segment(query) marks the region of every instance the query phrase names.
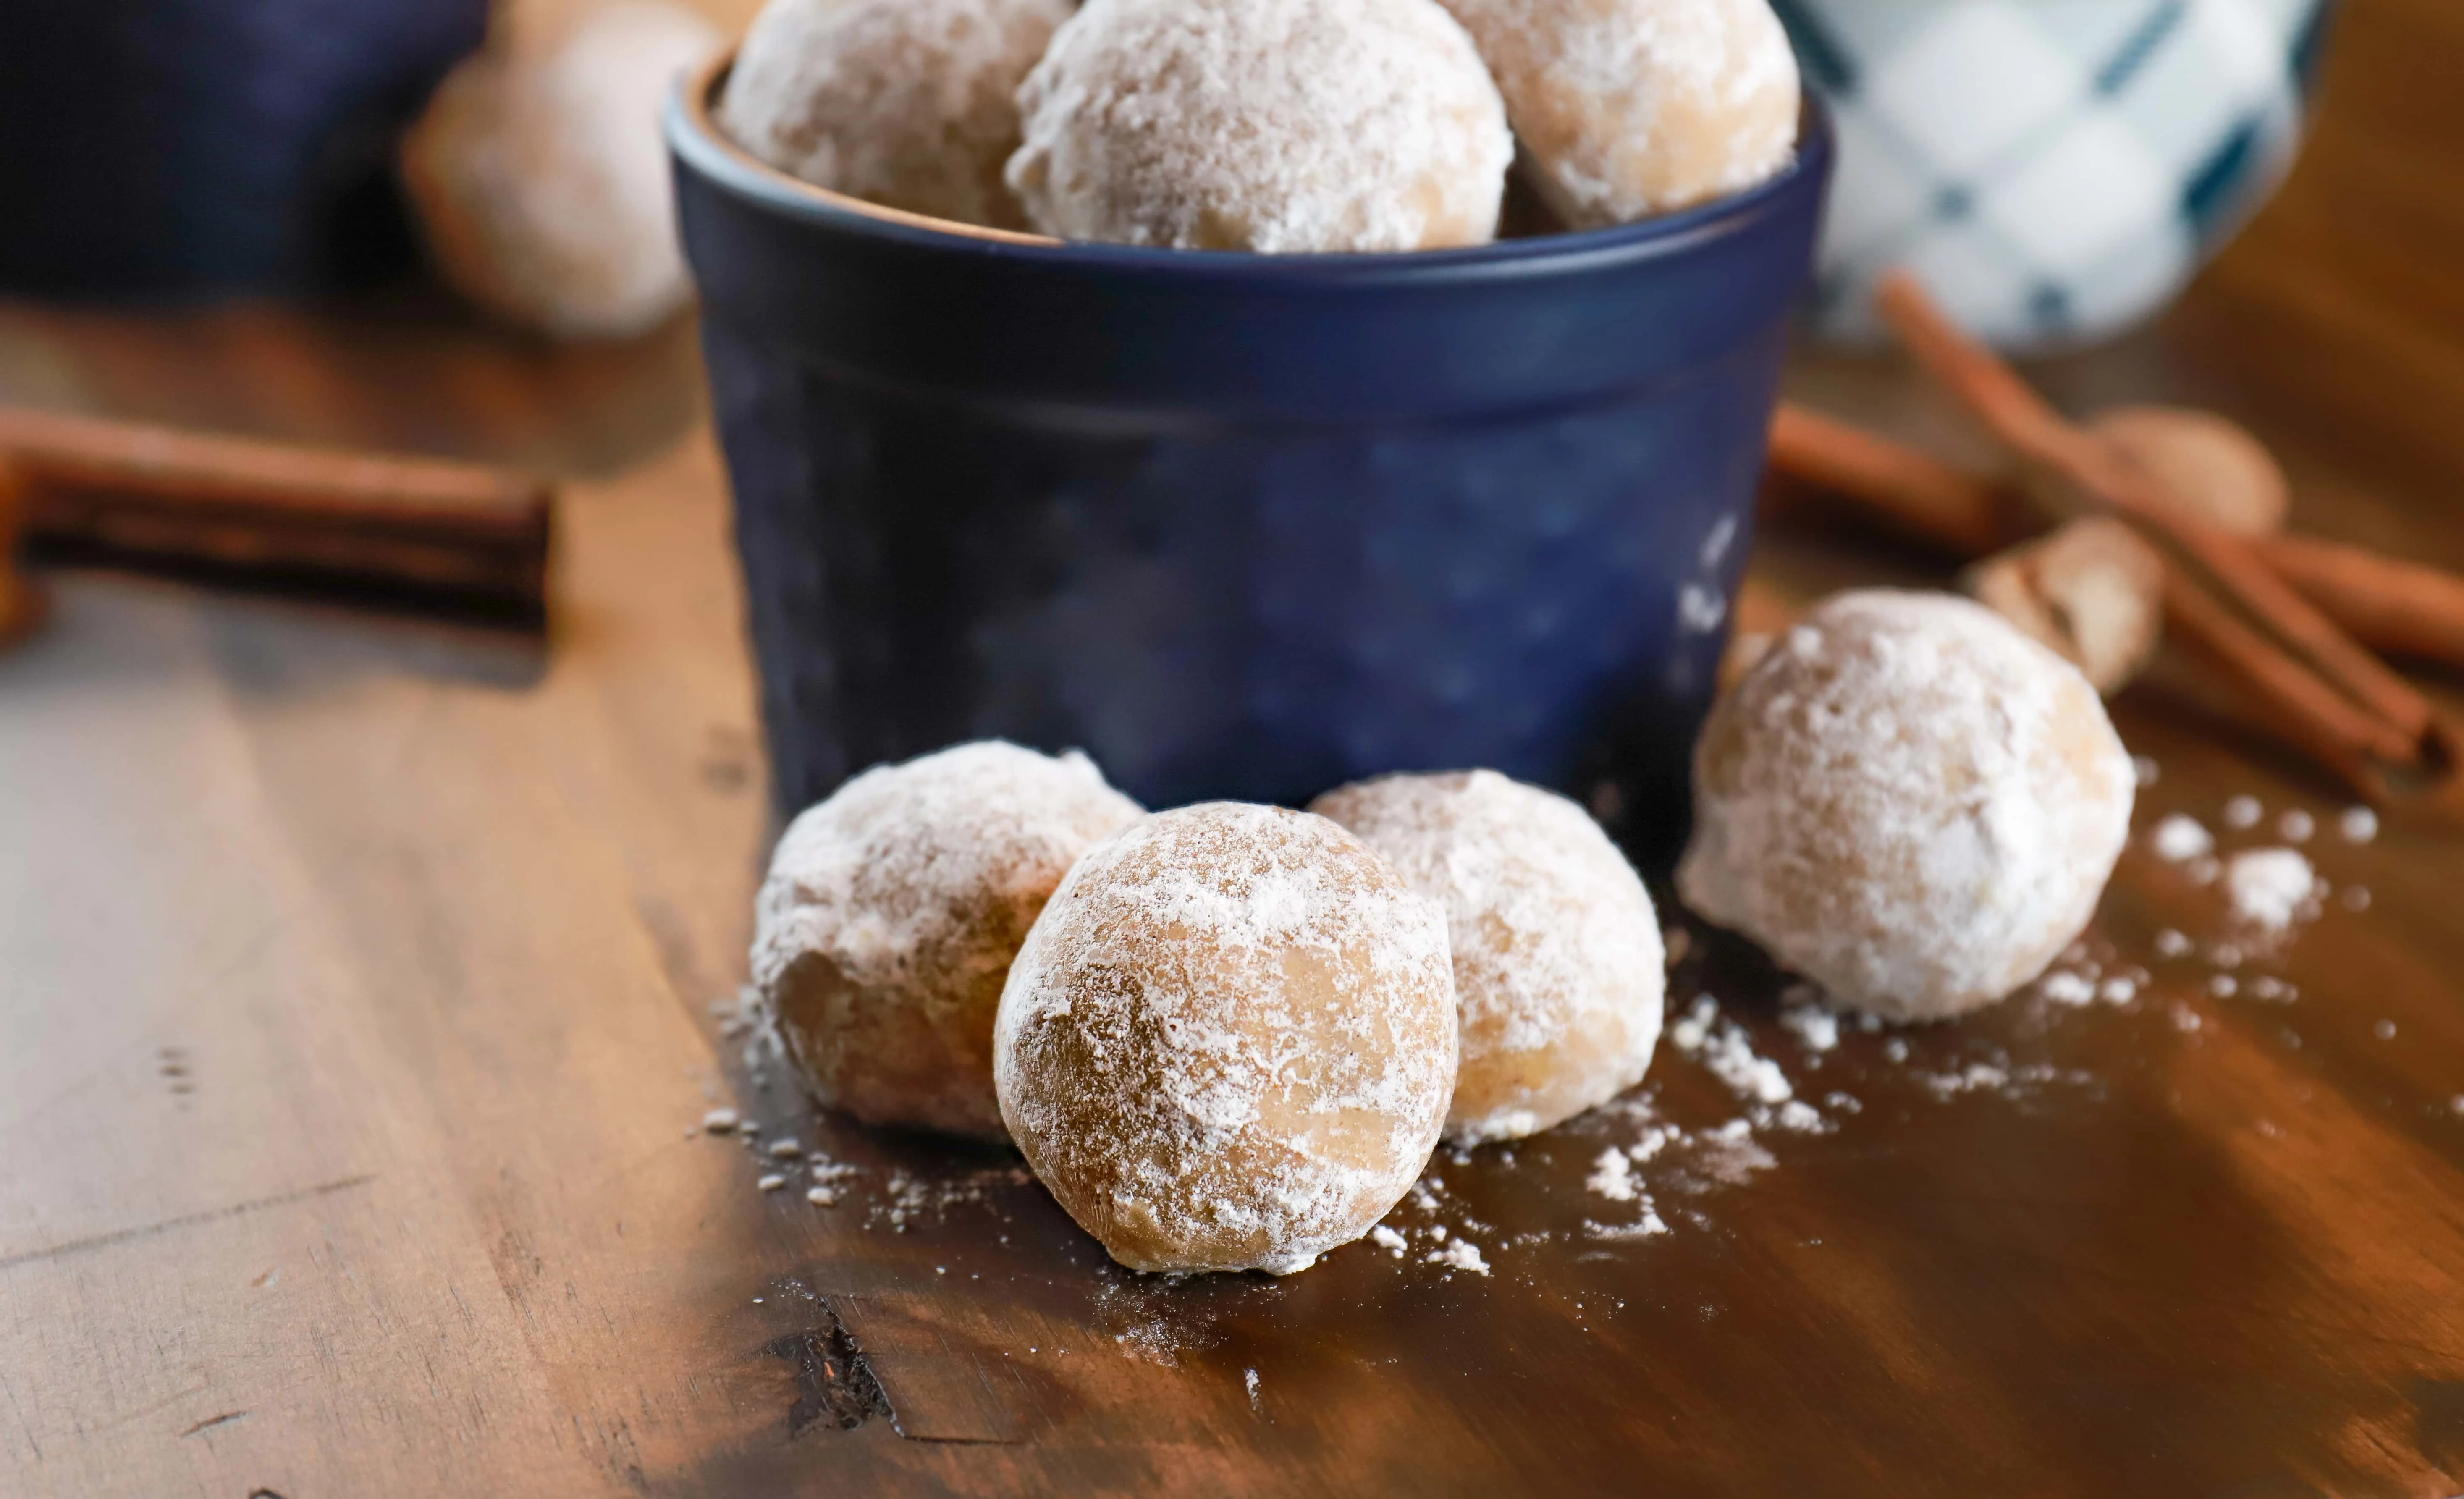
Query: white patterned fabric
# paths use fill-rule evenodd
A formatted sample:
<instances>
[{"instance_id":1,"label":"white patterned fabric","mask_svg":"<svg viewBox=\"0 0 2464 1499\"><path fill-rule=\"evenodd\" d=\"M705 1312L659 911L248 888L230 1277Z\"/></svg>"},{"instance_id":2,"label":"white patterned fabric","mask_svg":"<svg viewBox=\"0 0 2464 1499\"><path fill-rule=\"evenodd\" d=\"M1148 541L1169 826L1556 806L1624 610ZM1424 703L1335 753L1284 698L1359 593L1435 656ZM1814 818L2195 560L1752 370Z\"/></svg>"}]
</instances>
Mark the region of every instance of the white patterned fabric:
<instances>
[{"instance_id":1,"label":"white patterned fabric","mask_svg":"<svg viewBox=\"0 0 2464 1499\"><path fill-rule=\"evenodd\" d=\"M2121 330L2160 309L2280 182L2299 143L2303 106L2332 0L1773 0L1797 47L1806 77L1827 99L1838 132L1838 165L1818 259L1817 324L1830 335L1859 342L1878 337L1869 296L1874 277L1894 265L1908 265L1964 326L2007 348L2076 345Z\"/></svg>"}]
</instances>

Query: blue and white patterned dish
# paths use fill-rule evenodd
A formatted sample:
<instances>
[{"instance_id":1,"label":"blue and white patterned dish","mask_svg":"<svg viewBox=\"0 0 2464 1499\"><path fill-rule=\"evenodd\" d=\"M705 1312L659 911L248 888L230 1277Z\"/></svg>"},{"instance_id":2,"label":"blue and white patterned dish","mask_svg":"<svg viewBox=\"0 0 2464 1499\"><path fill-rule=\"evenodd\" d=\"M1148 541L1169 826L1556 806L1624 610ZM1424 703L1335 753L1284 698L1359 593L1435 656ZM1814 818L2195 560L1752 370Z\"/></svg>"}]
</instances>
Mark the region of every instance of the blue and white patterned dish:
<instances>
[{"instance_id":1,"label":"blue and white patterned dish","mask_svg":"<svg viewBox=\"0 0 2464 1499\"><path fill-rule=\"evenodd\" d=\"M2294 155L2332 0L1775 0L1811 82L1832 103L1839 159L1818 261L1817 323L1827 335L1858 342L1878 336L1868 295L1875 276L1893 265L1909 265L1963 325L2006 348L2075 345L2115 333L2160 310L2275 188Z\"/></svg>"}]
</instances>

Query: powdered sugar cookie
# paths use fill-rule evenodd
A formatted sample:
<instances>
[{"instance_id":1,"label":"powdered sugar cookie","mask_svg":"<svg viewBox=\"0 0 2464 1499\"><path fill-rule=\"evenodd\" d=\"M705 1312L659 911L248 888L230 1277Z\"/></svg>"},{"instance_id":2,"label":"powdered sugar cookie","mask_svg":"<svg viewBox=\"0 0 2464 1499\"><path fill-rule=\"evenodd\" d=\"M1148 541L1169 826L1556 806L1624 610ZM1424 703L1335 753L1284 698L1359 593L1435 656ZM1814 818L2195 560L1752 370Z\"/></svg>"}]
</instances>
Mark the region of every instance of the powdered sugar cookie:
<instances>
[{"instance_id":1,"label":"powdered sugar cookie","mask_svg":"<svg viewBox=\"0 0 2464 1499\"><path fill-rule=\"evenodd\" d=\"M1020 93L1024 143L1008 165L1008 179L1036 228L1060 237L1182 248L1291 252L1396 251L1485 243L1493 237L1511 147L1503 102L1468 37L1434 0L1092 0L1062 28Z\"/></svg>"},{"instance_id":2,"label":"powdered sugar cookie","mask_svg":"<svg viewBox=\"0 0 2464 1499\"><path fill-rule=\"evenodd\" d=\"M1303 1269L1323 1252L1365 1234L1412 1186L1439 1135L1457 1069L1457 1025L1443 915L1359 840L1325 818L1268 806L1213 803L1151 816L1087 854L1054 893L1013 965L996 1025L995 1069L1003 1117L1031 1166L1067 1211L1121 1263L1140 1270Z\"/></svg>"},{"instance_id":3,"label":"powdered sugar cookie","mask_svg":"<svg viewBox=\"0 0 2464 1499\"><path fill-rule=\"evenodd\" d=\"M1837 1000L1898 1020L1942 1019L1992 1002L2033 980L2087 924L2126 838L2137 777L2095 691L2076 669L1988 609L1949 595L1871 590L1835 596L1784 634L1714 711L1696 752L1696 829L1678 874L1680 893L1702 915L1753 937L1778 960L1823 984Z\"/></svg>"},{"instance_id":4,"label":"powdered sugar cookie","mask_svg":"<svg viewBox=\"0 0 2464 1499\"><path fill-rule=\"evenodd\" d=\"M992 1076L992 1025L1011 960L1051 892L1084 850L1141 816L1138 805L1111 788L1084 755L1048 757L1003 742L979 742L865 772L795 820L781 840L759 900L752 974L786 1050L821 1101L869 1122L917 1126L999 1139L1003 1132Z\"/></svg>"},{"instance_id":5,"label":"powdered sugar cookie","mask_svg":"<svg viewBox=\"0 0 2464 1499\"><path fill-rule=\"evenodd\" d=\"M1560 796L1483 770L1458 774L1393 776L1347 786L1319 798L1310 807L1362 836L1416 890L1446 907L1461 1027L1461 1059L1445 1133L1463 1144L1531 1135L1607 1100L1641 1080L1662 1022L1664 960L1658 920L1644 884L1589 814Z\"/></svg>"},{"instance_id":6,"label":"powdered sugar cookie","mask_svg":"<svg viewBox=\"0 0 2464 1499\"><path fill-rule=\"evenodd\" d=\"M1020 142L1017 89L1070 11L1067 0L771 0L753 23L731 73L717 114L736 142L772 165L820 187L914 212L995 227L1024 227L1024 217L1002 181L1003 165Z\"/></svg>"},{"instance_id":7,"label":"powdered sugar cookie","mask_svg":"<svg viewBox=\"0 0 2464 1499\"><path fill-rule=\"evenodd\" d=\"M618 337L639 333L675 314L693 293L676 237L670 165L660 133L659 111L677 77L719 48L721 38L696 12L652 0L620 0L560 29L492 49L462 63L439 87L401 147L404 184L436 265L457 290L498 316L565 337Z\"/></svg>"},{"instance_id":8,"label":"powdered sugar cookie","mask_svg":"<svg viewBox=\"0 0 2464 1499\"><path fill-rule=\"evenodd\" d=\"M1681 208L1747 188L1773 175L1792 159L1800 105L1798 71L1786 35L1767 0L1441 0L1473 34L1502 92L1535 190L1573 228L1606 226Z\"/></svg>"}]
</instances>

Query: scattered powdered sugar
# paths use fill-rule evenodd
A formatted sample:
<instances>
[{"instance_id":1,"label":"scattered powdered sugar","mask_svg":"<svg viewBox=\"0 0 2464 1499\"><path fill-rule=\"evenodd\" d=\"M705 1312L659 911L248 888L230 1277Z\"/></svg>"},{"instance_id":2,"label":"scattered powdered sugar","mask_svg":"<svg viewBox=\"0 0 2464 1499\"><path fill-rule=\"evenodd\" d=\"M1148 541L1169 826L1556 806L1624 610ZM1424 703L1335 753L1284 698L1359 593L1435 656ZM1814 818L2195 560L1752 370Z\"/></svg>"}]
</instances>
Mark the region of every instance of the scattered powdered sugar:
<instances>
[{"instance_id":1,"label":"scattered powdered sugar","mask_svg":"<svg viewBox=\"0 0 2464 1499\"><path fill-rule=\"evenodd\" d=\"M2194 950L2194 945L2189 937L2176 929L2167 928L2158 931L2153 943L2160 958L2175 959L2187 956Z\"/></svg>"},{"instance_id":2,"label":"scattered powdered sugar","mask_svg":"<svg viewBox=\"0 0 2464 1499\"><path fill-rule=\"evenodd\" d=\"M2091 1086L2096 1079L2084 1070L2060 1069L2046 1063L2015 1064L2005 1062L1975 1061L1948 1070L1915 1072L1916 1080L1938 1101L1947 1101L1965 1094L1986 1092L2008 1098L2019 1098L2052 1085Z\"/></svg>"},{"instance_id":3,"label":"scattered powdered sugar","mask_svg":"<svg viewBox=\"0 0 2464 1499\"><path fill-rule=\"evenodd\" d=\"M1425 1257L1425 1262L1449 1268L1489 1276L1490 1268L1479 1248L1468 1241L1458 1238L1444 1244Z\"/></svg>"},{"instance_id":4,"label":"scattered powdered sugar","mask_svg":"<svg viewBox=\"0 0 2464 1499\"><path fill-rule=\"evenodd\" d=\"M2280 931L2291 925L2302 904L2312 898L2316 876L2308 860L2292 849L2275 848L2242 851L2233 856L2226 867L2226 885L2235 917L2268 931Z\"/></svg>"},{"instance_id":5,"label":"scattered powdered sugar","mask_svg":"<svg viewBox=\"0 0 2464 1499\"><path fill-rule=\"evenodd\" d=\"M1616 1201L1635 1201L1640 1191L1627 1154L1614 1145L1601 1153L1595 1162L1595 1169L1585 1182L1589 1190Z\"/></svg>"},{"instance_id":6,"label":"scattered powdered sugar","mask_svg":"<svg viewBox=\"0 0 2464 1499\"><path fill-rule=\"evenodd\" d=\"M2339 817L2339 831L2345 842L2357 845L2366 844L2374 840L2379 830L2380 824L2377 812L2365 805L2354 805L2343 810Z\"/></svg>"},{"instance_id":7,"label":"scattered powdered sugar","mask_svg":"<svg viewBox=\"0 0 2464 1499\"><path fill-rule=\"evenodd\" d=\"M1782 1010L1781 1024L1793 1032L1807 1050L1815 1053L1829 1052L1838 1045L1839 1018L1836 1012L1817 1003L1796 1003Z\"/></svg>"},{"instance_id":8,"label":"scattered powdered sugar","mask_svg":"<svg viewBox=\"0 0 2464 1499\"><path fill-rule=\"evenodd\" d=\"M1845 1003L1894 1019L1936 1019L1997 1000L2033 979L2086 924L2127 836L2136 777L2094 691L2075 669L1985 607L1949 596L1872 590L1837 594L1806 617L1715 708L1698 748L1696 830L1679 871L1679 889L1695 912L1758 938L1772 956Z\"/></svg>"},{"instance_id":9,"label":"scattered powdered sugar","mask_svg":"<svg viewBox=\"0 0 2464 1499\"><path fill-rule=\"evenodd\" d=\"M2306 811L2297 808L2285 812L2278 818L2277 828L2278 834L2286 843L2298 845L2309 841L2316 829L2315 819Z\"/></svg>"},{"instance_id":10,"label":"scattered powdered sugar","mask_svg":"<svg viewBox=\"0 0 2464 1499\"><path fill-rule=\"evenodd\" d=\"M1024 1167L1011 1166L973 1169L947 1175L923 1176L901 1169L890 1172L879 1198L869 1205L866 1226L886 1225L895 1232L905 1232L910 1224L929 1217L937 1219L955 1205L983 1203L993 1192L1025 1185L1033 1179Z\"/></svg>"},{"instance_id":11,"label":"scattered powdered sugar","mask_svg":"<svg viewBox=\"0 0 2464 1499\"><path fill-rule=\"evenodd\" d=\"M2133 755L2132 760L2137 784L2143 789L2154 786L2160 779L2160 765L2153 758L2144 755Z\"/></svg>"},{"instance_id":12,"label":"scattered powdered sugar","mask_svg":"<svg viewBox=\"0 0 2464 1499\"><path fill-rule=\"evenodd\" d=\"M1396 1258L1400 1259L1408 1250L1408 1242L1400 1233L1381 1223L1372 1228L1369 1235L1371 1241Z\"/></svg>"},{"instance_id":13,"label":"scattered powdered sugar","mask_svg":"<svg viewBox=\"0 0 2464 1499\"><path fill-rule=\"evenodd\" d=\"M2057 1003L2078 1006L2091 1003L2097 998L2097 986L2093 981L2077 973L2064 970L2056 970L2047 974L2037 982L2037 992L2046 999Z\"/></svg>"},{"instance_id":14,"label":"scattered powdered sugar","mask_svg":"<svg viewBox=\"0 0 2464 1499\"><path fill-rule=\"evenodd\" d=\"M1784 1071L1773 1062L1755 1053L1746 1029L1731 1021L1699 1048L1699 1059L1724 1083L1742 1098L1768 1105L1783 1103L1793 1096L1793 1090Z\"/></svg>"},{"instance_id":15,"label":"scattered powdered sugar","mask_svg":"<svg viewBox=\"0 0 2464 1499\"><path fill-rule=\"evenodd\" d=\"M1777 1158L1753 1139L1751 1121L1737 1117L1711 1131L1691 1136L1690 1142L1696 1147L1696 1162L1713 1179L1727 1185L1742 1185L1760 1172L1776 1167Z\"/></svg>"},{"instance_id":16,"label":"scattered powdered sugar","mask_svg":"<svg viewBox=\"0 0 2464 1499\"><path fill-rule=\"evenodd\" d=\"M1688 1055L1698 1052L1706 1039L1709 1026L1717 1017L1718 1007L1716 1000L1706 994L1693 1000L1686 1013L1669 1026L1668 1035L1672 1045Z\"/></svg>"},{"instance_id":17,"label":"scattered powdered sugar","mask_svg":"<svg viewBox=\"0 0 2464 1499\"><path fill-rule=\"evenodd\" d=\"M780 1190L785 1186L787 1179L783 1175L771 1174L760 1177L757 1181L757 1189L765 1193Z\"/></svg>"},{"instance_id":18,"label":"scattered powdered sugar","mask_svg":"<svg viewBox=\"0 0 2464 1499\"><path fill-rule=\"evenodd\" d=\"M701 1122L702 1130L713 1135L726 1135L737 1129L741 1121L738 1112L731 1108L716 1108L706 1113Z\"/></svg>"},{"instance_id":19,"label":"scattered powdered sugar","mask_svg":"<svg viewBox=\"0 0 2464 1499\"><path fill-rule=\"evenodd\" d=\"M1324 818L1267 806L1209 803L1152 816L1087 853L1063 880L1013 964L995 1025L995 1072L1015 1140L1062 1206L1123 1263L1147 1270L1261 1268L1286 1274L1364 1233L1413 1182L1440 1135L1457 1069L1456 1016L1444 915L1353 836Z\"/></svg>"},{"instance_id":20,"label":"scattered powdered sugar","mask_svg":"<svg viewBox=\"0 0 2464 1499\"><path fill-rule=\"evenodd\" d=\"M2244 794L2233 797L2224 805L2221 818L2227 827L2236 830L2247 830L2256 827L2264 815L2264 807L2257 798Z\"/></svg>"},{"instance_id":21,"label":"scattered powdered sugar","mask_svg":"<svg viewBox=\"0 0 2464 1499\"><path fill-rule=\"evenodd\" d=\"M1261 1389L1261 1381L1258 1370L1254 1368L1244 1368L1243 1373L1244 1388L1253 1412L1262 1411Z\"/></svg>"},{"instance_id":22,"label":"scattered powdered sugar","mask_svg":"<svg viewBox=\"0 0 2464 1499\"><path fill-rule=\"evenodd\" d=\"M2184 863L2212 852L2215 841L2206 827L2186 814L2175 812L2167 815L2158 821L2150 834L2150 847L2159 857L2170 863Z\"/></svg>"},{"instance_id":23,"label":"scattered powdered sugar","mask_svg":"<svg viewBox=\"0 0 2464 1499\"><path fill-rule=\"evenodd\" d=\"M1036 228L1067 238L1173 247L1276 253L1409 250L1487 242L1493 235L1513 143L1499 93L1463 27L1425 0L1091 0L1060 29L1018 94L1024 140L1006 175Z\"/></svg>"}]
</instances>

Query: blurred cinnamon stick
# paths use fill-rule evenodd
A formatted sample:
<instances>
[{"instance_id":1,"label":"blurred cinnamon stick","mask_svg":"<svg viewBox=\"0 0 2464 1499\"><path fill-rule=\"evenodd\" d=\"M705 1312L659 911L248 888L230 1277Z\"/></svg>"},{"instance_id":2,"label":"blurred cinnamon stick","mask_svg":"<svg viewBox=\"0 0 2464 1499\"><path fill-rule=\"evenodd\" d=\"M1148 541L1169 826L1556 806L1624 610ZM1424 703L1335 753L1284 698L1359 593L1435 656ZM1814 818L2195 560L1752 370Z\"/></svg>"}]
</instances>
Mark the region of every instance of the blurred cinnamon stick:
<instances>
[{"instance_id":1,"label":"blurred cinnamon stick","mask_svg":"<svg viewBox=\"0 0 2464 1499\"><path fill-rule=\"evenodd\" d=\"M553 488L548 481L480 465L428 458L364 454L27 409L0 408L0 449L26 476L28 541L69 556L309 577L320 582L483 601L537 612L544 607Z\"/></svg>"},{"instance_id":2,"label":"blurred cinnamon stick","mask_svg":"<svg viewBox=\"0 0 2464 1499\"><path fill-rule=\"evenodd\" d=\"M21 471L0 454L0 649L4 649L33 631L41 622L45 612L45 598L38 585L14 568L14 552L25 516L27 487Z\"/></svg>"},{"instance_id":3,"label":"blurred cinnamon stick","mask_svg":"<svg viewBox=\"0 0 2464 1499\"><path fill-rule=\"evenodd\" d=\"M2272 570L2364 642L2381 650L2464 665L2464 578L2355 546L2301 536L2282 534L2251 539L2249 545Z\"/></svg>"}]
</instances>

